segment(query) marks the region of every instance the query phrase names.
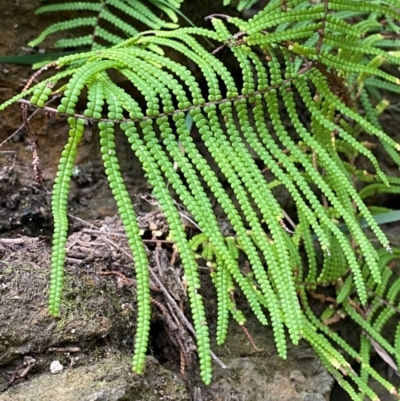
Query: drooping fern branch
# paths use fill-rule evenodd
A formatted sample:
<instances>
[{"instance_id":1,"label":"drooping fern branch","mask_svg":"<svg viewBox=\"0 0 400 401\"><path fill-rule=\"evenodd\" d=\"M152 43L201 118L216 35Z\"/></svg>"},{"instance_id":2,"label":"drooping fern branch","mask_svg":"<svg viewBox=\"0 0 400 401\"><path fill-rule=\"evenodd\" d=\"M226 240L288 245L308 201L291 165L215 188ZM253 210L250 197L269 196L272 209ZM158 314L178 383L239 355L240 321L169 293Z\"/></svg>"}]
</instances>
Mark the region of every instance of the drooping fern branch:
<instances>
[{"instance_id":1,"label":"drooping fern branch","mask_svg":"<svg viewBox=\"0 0 400 401\"><path fill-rule=\"evenodd\" d=\"M83 0L78 2L69 1L60 3L42 5L36 10L36 14L63 13L65 20L50 25L36 38L29 42L29 46L37 46L50 36L60 32L67 32L74 37L58 39L55 43L56 48L81 48L94 50L118 44L130 37L137 35L141 30L137 28L138 22L144 26L156 30L177 28L179 15L193 25L189 18L179 10L184 0L97 0L96 2ZM239 11L249 8L257 1L253 0L240 0L237 6ZM232 2L224 0L223 5L228 5ZM83 13L84 16L77 17L77 13ZM79 37L74 33L80 31ZM164 20L166 16L169 21Z\"/></svg>"},{"instance_id":2,"label":"drooping fern branch","mask_svg":"<svg viewBox=\"0 0 400 401\"><path fill-rule=\"evenodd\" d=\"M354 295L350 280L346 279L342 286L338 285L336 300L330 300L326 309L318 317L309 305L309 300L304 287L301 288L302 305L313 328L305 337L313 346L317 353L325 363L326 367L351 396L353 400L363 400L366 395L371 399L378 400L377 396L372 392L368 385L368 380L371 376L391 393L399 397L398 392L392 384L377 373L370 365L370 360L373 350L382 357L394 370L398 371L399 353L399 332L398 315L400 311L398 307L399 279L390 280L394 276L390 263L400 258L399 249L395 249L393 254L388 254L384 251L379 252L379 263L382 275L381 284L373 285L370 276L367 272L365 277L368 283L368 302L366 307L360 306ZM329 324L347 315L363 329L360 340L359 352L348 344L345 340L329 328ZM341 354L333 355L332 350L338 348L347 355L354 359L360 364L361 370L359 376L343 358ZM357 384L358 392L353 389L347 381L348 377ZM395 334L386 329L393 325L398 327ZM331 360L327 360L327 356L320 344L331 354Z\"/></svg>"},{"instance_id":3,"label":"drooping fern branch","mask_svg":"<svg viewBox=\"0 0 400 401\"><path fill-rule=\"evenodd\" d=\"M38 37L30 42L29 46L36 46L49 36L58 32L86 28L90 28L90 33L76 37L59 39L54 45L59 48L68 48L85 47L93 50L108 46L117 44L126 39L139 33L139 30L134 27L138 22L152 29L177 28L178 17L177 12L183 0L149 0L145 2L137 0L99 0L95 2L82 1L78 2L71 2L43 5L36 10L36 14L54 13L65 12L67 20L55 23L46 28ZM173 22L168 22L158 16L161 11ZM94 16L70 17L74 13L84 13Z\"/></svg>"},{"instance_id":4,"label":"drooping fern branch","mask_svg":"<svg viewBox=\"0 0 400 401\"><path fill-rule=\"evenodd\" d=\"M197 269L196 252L201 246L211 268L211 277L217 292L217 343L224 343L230 314L240 325L246 320L229 295L239 288L262 325L271 324L279 355L285 358L287 345L286 330L295 345L304 337L313 347L329 371L355 400L377 397L368 384L368 377L372 376L391 392L397 394L393 386L379 375L369 364L371 350L377 343L397 364L399 359L400 328L390 341L382 335L382 329L396 311L398 280L389 286L386 253L391 251L388 241L363 199L375 190L398 193L399 178L386 176L381 170L375 155L359 138L360 132L383 144L389 155L398 165L400 145L387 135L379 124L368 89L373 86L395 91L400 80L381 68L384 63L399 66L400 58L395 51L387 51L385 40L374 40L383 15L397 24L399 1L374 1L332 0L314 4L301 0L277 1L272 1L251 20L210 18L214 29L185 28L169 31L154 31L134 37L113 47L61 58L55 64L61 71L0 106L1 109L31 93L30 103L42 108L53 92L64 94L57 111L69 115L70 138L63 152L53 190L52 207L55 221L49 310L54 317L59 314L67 233L66 201L75 156L86 118L98 123L104 167L134 256L137 282L138 315L133 370L142 372L148 339L150 307L147 259L139 234L133 209L120 172L114 138L115 125L121 128L140 162L165 215L183 265L196 335L202 380L208 384L211 380L210 341ZM339 312L347 315L363 329L360 351L356 351L323 323ZM272 191L274 185L284 185L297 207L298 222L293 235L286 226L283 210ZM334 306L317 317L310 306L310 294L326 285L335 285ZM173 190L201 229L198 238L187 238L169 188ZM191 60L203 77L205 90L188 68L160 54L162 48L170 48ZM211 193L230 222L235 238L225 238L220 229L210 199ZM219 58L218 50L227 47L241 70L241 78L234 76ZM140 95L135 98L111 79L110 70L117 70ZM196 145L184 120L189 113L207 151L207 157ZM365 219L383 250L376 250L360 227L359 218ZM251 275L244 274L239 265L239 252L246 256L251 266ZM360 155L370 164L368 175L359 171L354 161ZM274 181L268 182L254 159L255 155L274 176ZM76 105L87 89L87 103L84 115L77 114ZM360 372L355 372L341 350L362 363ZM214 42L216 51L213 55L199 43L204 37ZM355 178L371 184L358 193L354 186ZM393 308L383 308L374 295L386 300ZM229 183L233 196L222 186L222 177ZM207 158L211 158L218 167L214 171ZM341 230L338 221L345 224L348 232ZM368 306L374 311L367 315Z\"/></svg>"}]
</instances>

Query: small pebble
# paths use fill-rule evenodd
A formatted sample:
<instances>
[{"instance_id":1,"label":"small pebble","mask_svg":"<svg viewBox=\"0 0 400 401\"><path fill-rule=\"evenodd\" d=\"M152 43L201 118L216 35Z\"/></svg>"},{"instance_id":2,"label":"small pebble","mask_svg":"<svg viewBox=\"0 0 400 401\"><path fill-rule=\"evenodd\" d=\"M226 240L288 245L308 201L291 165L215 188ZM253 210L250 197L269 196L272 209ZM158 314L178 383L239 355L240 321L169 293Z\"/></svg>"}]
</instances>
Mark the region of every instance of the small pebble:
<instances>
[{"instance_id":1,"label":"small pebble","mask_svg":"<svg viewBox=\"0 0 400 401\"><path fill-rule=\"evenodd\" d=\"M52 362L50 366L50 372L53 374L57 374L63 371L63 365L57 360L56 360Z\"/></svg>"}]
</instances>

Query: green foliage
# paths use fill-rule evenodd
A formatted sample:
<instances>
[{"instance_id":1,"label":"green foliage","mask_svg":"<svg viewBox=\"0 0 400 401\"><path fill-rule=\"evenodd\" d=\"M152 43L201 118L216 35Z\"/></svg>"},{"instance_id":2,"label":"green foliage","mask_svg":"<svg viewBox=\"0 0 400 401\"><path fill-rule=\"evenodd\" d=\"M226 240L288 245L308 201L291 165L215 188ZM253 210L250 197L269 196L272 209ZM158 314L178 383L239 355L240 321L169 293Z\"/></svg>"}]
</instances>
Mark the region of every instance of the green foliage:
<instances>
[{"instance_id":1,"label":"green foliage","mask_svg":"<svg viewBox=\"0 0 400 401\"><path fill-rule=\"evenodd\" d=\"M120 42L138 34L143 26L155 30L177 28L179 15L192 25L192 21L179 10L184 0L100 0L90 2L85 0L78 2L66 2L44 5L36 9L36 14L60 13L65 14L66 20L52 24L47 28L36 38L29 43L30 46L36 46L43 42L49 36L61 32L72 31L73 37L61 38L54 43L56 48L89 48L93 50L119 44ZM237 5L237 9L241 11L254 5L257 0L240 0ZM73 34L76 29L89 33L78 36ZM232 2L224 0L222 5L228 5ZM85 17L78 17L79 13L84 13ZM163 17L167 17L168 21Z\"/></svg>"},{"instance_id":2,"label":"green foliage","mask_svg":"<svg viewBox=\"0 0 400 401\"><path fill-rule=\"evenodd\" d=\"M29 43L30 46L38 46L47 36L63 31L69 31L77 28L88 27L89 34L82 36L59 39L54 45L59 48L83 47L97 49L116 44L140 32L134 27L138 22L152 29L177 28L178 17L177 12L183 0L149 0L145 2L137 0L98 0L94 2L85 1L77 2L68 2L44 5L37 9L36 14L41 14L65 12L68 19L51 25L36 38ZM173 22L168 22L157 16L161 12L165 13L168 19ZM75 17L83 12L88 17Z\"/></svg>"},{"instance_id":3,"label":"green foliage","mask_svg":"<svg viewBox=\"0 0 400 401\"><path fill-rule=\"evenodd\" d=\"M149 333L149 283L146 255L140 238L135 215L119 167L114 138L115 125L121 128L140 162L168 223L171 237L175 242L184 270L196 335L202 380L208 384L211 380L210 336L206 320L196 260L199 249L208 265L217 296L217 343L225 341L230 316L241 325L246 318L236 306L230 294L240 289L261 325L271 324L279 356L286 357L288 338L296 345L302 337L309 342L327 368L354 400L379 399L367 383L371 376L395 395L397 391L369 365L373 350L399 364L400 324L392 335L384 330L398 312L399 279L393 278L389 263L400 256L398 249L392 255L388 240L363 199L375 192L399 193L399 179L383 174L374 152L359 138L362 134L383 145L389 157L400 166L399 145L383 131L377 117L383 106L375 106L369 93L372 88L398 92L399 79L381 66L400 64L395 41L390 44L375 32L385 24L390 32L397 29L399 0L375 1L332 0L321 2L273 0L251 20L210 18L213 29L191 28L152 32L136 36L126 27L125 34L134 36L124 42L110 37L109 43L119 43L114 47L59 58L55 65L62 70L0 106L0 110L30 93L32 103L42 108L53 92L63 92L58 111L69 115L70 138L63 152L53 190L52 205L55 223L49 308L54 317L59 314L67 233L66 200L77 148L86 118L98 123L104 166L134 258L137 282L138 316L133 369L142 372ZM358 352L329 327L327 321L346 314L362 331ZM284 186L296 205L298 222L292 234L286 226L283 210L271 189L277 185ZM181 222L171 188L201 229L198 237L188 238ZM231 53L242 75L234 75L215 50L203 48L204 38L212 41L216 49L227 48ZM220 229L209 194L214 198L229 221L234 236L225 237ZM106 3L115 7L116 1L99 3L74 3L74 7L96 12L105 19ZM160 54L159 48L169 48L191 61L192 69ZM118 71L139 95L135 98L112 80L111 70ZM189 114L209 158L196 146L186 123ZM330 305L318 316L312 308L311 296L317 296ZM360 225L361 218L376 236L377 250ZM76 104L88 91L84 116L77 115ZM273 181L268 182L255 157L274 175ZM245 274L240 267L241 256L249 261L251 271ZM363 158L370 172L359 171L356 160ZM354 371L347 358L353 358L361 364L360 372ZM336 293L334 298L324 296L323 289L328 285ZM355 188L355 180L368 184L359 193ZM108 21L124 29L114 17L108 16ZM66 76L68 81L64 87L58 83ZM227 180L232 194L221 183ZM254 2L240 1L240 7Z\"/></svg>"},{"instance_id":4,"label":"green foliage","mask_svg":"<svg viewBox=\"0 0 400 401\"><path fill-rule=\"evenodd\" d=\"M68 121L70 126L69 137L68 143L65 146L59 163L57 175L53 186L52 209L54 220L53 249L51 263L51 272L49 302L49 313L54 316L58 315L61 299L64 271L63 267L65 259L65 246L67 239L68 220L67 217L67 202L69 186L75 159L77 152L77 147L83 135L85 120L70 117Z\"/></svg>"},{"instance_id":5,"label":"green foliage","mask_svg":"<svg viewBox=\"0 0 400 401\"><path fill-rule=\"evenodd\" d=\"M388 254L383 250L379 251L379 263L382 279L380 284L372 285L368 273L365 277L369 284L367 308L360 306L354 297L349 276L341 288L339 287L335 305L330 305L318 318L311 308L304 288L301 289L302 304L306 314L314 328L305 338L310 342L323 361L327 360L329 353L334 359L326 367L355 400L362 400L366 394L371 399L378 399L368 386L368 380L371 376L391 393L398 395L397 391L393 385L378 374L369 364L370 359L374 352L378 353L392 368L397 369L399 359L398 338L399 327L397 315L400 311L398 305L398 298L400 283L399 278L395 279L389 263L400 258L400 249L395 249L393 254ZM327 327L326 311L335 311L343 316L349 316L355 323L364 329L360 339L360 348L358 352L343 340L340 336ZM332 351L338 349L360 362L361 370L359 377L351 366L343 359L341 354L333 355ZM345 376L351 379L358 385L359 393L351 389L345 381ZM326 350L320 349L313 343L325 343ZM397 326L396 334L392 334L392 328ZM333 365L337 370L332 370ZM346 295L342 296L344 290Z\"/></svg>"},{"instance_id":6,"label":"green foliage","mask_svg":"<svg viewBox=\"0 0 400 401\"><path fill-rule=\"evenodd\" d=\"M254 4L256 4L258 0L241 0L233 2L236 3L237 7L238 10L241 11L245 9L251 8ZM232 1L233 0L223 0L223 5L226 6L231 5Z\"/></svg>"}]
</instances>

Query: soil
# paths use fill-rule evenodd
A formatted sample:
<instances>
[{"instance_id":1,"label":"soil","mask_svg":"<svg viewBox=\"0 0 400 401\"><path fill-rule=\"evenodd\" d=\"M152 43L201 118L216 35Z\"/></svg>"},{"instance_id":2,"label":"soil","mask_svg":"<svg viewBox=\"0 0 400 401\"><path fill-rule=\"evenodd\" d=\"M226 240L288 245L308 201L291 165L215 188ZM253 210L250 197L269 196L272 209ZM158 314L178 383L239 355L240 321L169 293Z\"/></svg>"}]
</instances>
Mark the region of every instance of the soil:
<instances>
[{"instance_id":1,"label":"soil","mask_svg":"<svg viewBox=\"0 0 400 401\"><path fill-rule=\"evenodd\" d=\"M70 235L67 246L66 282L60 319L48 317L46 308L52 226L50 207L51 190L61 151L69 134L64 117L56 116L49 118L40 112L32 120L45 182L40 187L33 181L32 156L25 128L21 127L22 120L19 105L13 105L1 113L0 128L0 294L1 298L0 317L5 323L0 329L0 388L7 391L0 395L0 401L46 400L192 400L196 401L227 400L302 400L327 401L334 382L306 344L290 350L288 360L284 361L276 356L271 331L260 328L252 318L247 325L259 350L253 349L240 327L231 324L225 347L212 346L214 351L229 368L224 370L216 363L213 384L209 388L200 384L192 337L186 328L179 333L185 344L179 344L171 328L171 314L157 304L166 302L159 290L151 292L154 299L150 351L144 376L133 375L129 367L136 313L134 283L129 253L119 220L116 216L116 207L103 171L99 149L98 133L88 125L78 155L76 172L71 183L69 202ZM144 178L139 162L134 158L123 135L117 135L120 164L129 192L136 204L153 268L157 269L157 257L164 261L163 282L180 306L187 305L179 274L169 267L173 248L167 243L157 248L153 233L165 229L165 222L149 193L151 189ZM49 41L33 51L25 45L48 25L48 21L33 14L40 1L28 0L0 1L4 16L0 21L0 55L28 54L34 51L52 51ZM20 92L32 74L30 67L4 64L0 66L0 104ZM202 275L210 322L215 322L215 297L207 274ZM395 119L386 117L390 130L397 139L398 114ZM64 373L50 374L50 366L55 360L63 366ZM399 198L379 198L382 205L399 204ZM335 389L331 399L337 401L347 399ZM394 170L393 166L383 160L385 170ZM398 241L398 234L394 233L394 241Z\"/></svg>"}]
</instances>

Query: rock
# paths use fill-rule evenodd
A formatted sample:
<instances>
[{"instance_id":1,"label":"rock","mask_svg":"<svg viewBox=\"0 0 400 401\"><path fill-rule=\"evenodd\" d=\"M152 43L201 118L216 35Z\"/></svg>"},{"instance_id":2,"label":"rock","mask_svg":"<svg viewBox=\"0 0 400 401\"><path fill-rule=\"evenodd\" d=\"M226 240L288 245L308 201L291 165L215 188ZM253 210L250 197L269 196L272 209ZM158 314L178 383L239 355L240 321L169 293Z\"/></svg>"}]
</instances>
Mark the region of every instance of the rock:
<instances>
[{"instance_id":1,"label":"rock","mask_svg":"<svg viewBox=\"0 0 400 401\"><path fill-rule=\"evenodd\" d=\"M224 400L239 401L243 399L255 401L327 401L334 381L332 377L328 375L319 361L310 350L308 360L296 360L296 352L294 348L286 361L280 362L276 356L235 357L228 365L228 371L217 375L209 389L203 389L202 393L203 401ZM290 370L291 366L296 366L298 369Z\"/></svg>"},{"instance_id":2,"label":"rock","mask_svg":"<svg viewBox=\"0 0 400 401\"><path fill-rule=\"evenodd\" d=\"M63 371L63 366L57 359L50 364L50 372L53 374L57 374Z\"/></svg>"},{"instance_id":3,"label":"rock","mask_svg":"<svg viewBox=\"0 0 400 401\"><path fill-rule=\"evenodd\" d=\"M287 361L278 358L271 329L261 326L249 312L246 327L260 350L253 349L240 326L234 323L230 324L226 343L219 347L212 342L212 349L226 365L227 370L214 365L213 383L208 387L201 384L197 368L189 366L185 377L180 376L179 353L170 343L161 323L156 320L157 330L153 330L149 353L156 355L166 365L162 366L152 357L148 356L143 377L133 374L131 368L131 354L136 318L135 294L131 286L119 286L115 278L100 273L110 269L107 264L109 251L105 248L106 257L102 259L100 253L92 260L79 264L67 263L61 312L58 320L47 315L47 296L49 275L50 245L46 240L21 237L15 240L0 240L0 319L3 323L0 327L0 370L6 377L0 376L0 387L7 390L0 394L0 401L76 401L127 401L190 400L195 390L199 393L195 401L240 401L244 399L251 401L322 401L328 399L333 382L310 347L304 343L297 347L289 346ZM208 318L211 332L215 331L215 298L208 283L209 278L204 275L203 291L207 300ZM10 373L29 361L32 366L28 374L9 385ZM81 236L76 231L70 238L66 248L71 249L81 243L90 248L90 237ZM129 266L129 262L118 259L120 254L112 254L120 266ZM246 303L240 307L246 311Z\"/></svg>"},{"instance_id":4,"label":"rock","mask_svg":"<svg viewBox=\"0 0 400 401\"><path fill-rule=\"evenodd\" d=\"M134 375L131 370L131 361L130 357L117 352L111 354L106 357L90 363L90 365L65 370L57 375L47 374L36 375L26 382L9 388L5 396L0 395L0 401L77 401L155 401L190 401L191 399L182 380L175 374L162 368L155 359L151 357L147 358L145 375Z\"/></svg>"},{"instance_id":5,"label":"rock","mask_svg":"<svg viewBox=\"0 0 400 401\"><path fill-rule=\"evenodd\" d=\"M297 347L288 343L288 355L285 361L277 355L275 344L271 330L262 326L254 319L249 319L246 323L246 327L258 349L254 349L247 340L240 325L230 323L226 342L222 347L213 346L213 350L223 361L228 367L227 369L215 368L213 380L210 386L201 388L202 401L228 400L233 401L323 401L329 400L334 381L327 372L317 356L307 343L302 342Z\"/></svg>"},{"instance_id":6,"label":"rock","mask_svg":"<svg viewBox=\"0 0 400 401\"><path fill-rule=\"evenodd\" d=\"M82 266L75 264L67 266L64 285L63 300L59 319L52 318L47 312L47 293L49 278L50 247L45 239L21 237L14 243L9 240L0 240L0 321L0 366L8 364L25 355L43 354L48 357L44 368L48 370L52 357L47 353L49 348L60 344L70 346L78 344L85 349L91 344L107 337L111 341L126 342L130 345L133 337L135 317L135 298L131 287L118 288L114 279L99 274L104 268L104 262L87 264ZM130 306L123 309L122 304Z\"/></svg>"}]
</instances>

